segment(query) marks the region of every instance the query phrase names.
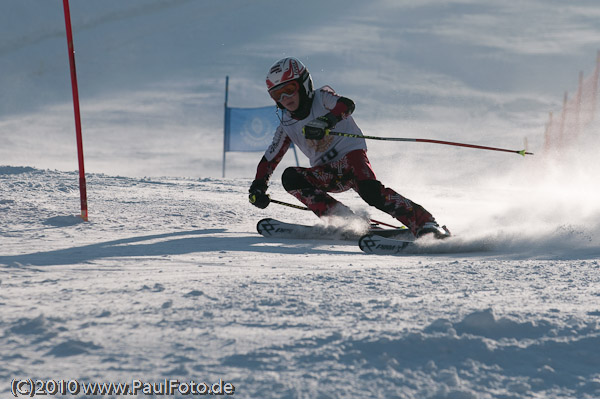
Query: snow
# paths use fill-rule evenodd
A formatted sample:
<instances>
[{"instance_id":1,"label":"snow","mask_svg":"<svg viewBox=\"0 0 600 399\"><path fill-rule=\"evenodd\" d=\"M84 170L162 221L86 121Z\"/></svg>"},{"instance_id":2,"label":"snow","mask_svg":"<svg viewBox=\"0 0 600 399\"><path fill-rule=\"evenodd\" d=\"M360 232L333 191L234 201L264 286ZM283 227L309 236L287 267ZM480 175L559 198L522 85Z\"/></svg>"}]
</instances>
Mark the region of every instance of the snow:
<instances>
[{"instance_id":1,"label":"snow","mask_svg":"<svg viewBox=\"0 0 600 399\"><path fill-rule=\"evenodd\" d=\"M576 87L578 69L591 73L600 31L598 5L593 1L523 1L517 5L501 1L303 2L301 13L295 4L283 2L144 0L89 2L71 0L81 97L90 221L80 220L77 164L64 27L60 2L19 1L1 3L0 81L0 277L0 393L9 398L11 379L62 379L86 382L160 382L166 379L212 383L222 380L235 385L235 398L600 398L600 191L597 185L598 122L589 127L578 142L554 157L542 152L544 125L548 111L559 109L564 90ZM366 134L429 138L519 149L527 137L533 157L413 143L369 143L369 156L381 181L431 210L456 236L447 241L425 243L422 253L378 257L363 254L354 242L266 239L255 233L255 223L265 216L307 224L317 219L303 211L273 205L262 211L247 204L247 194L260 154L228 154L227 177L221 179L222 121L224 77L230 74L231 106L260 106L270 104L262 84L267 67L288 53L305 60L317 85L328 84L357 101L356 119ZM280 184L279 175L293 159L288 155L272 180L272 197L293 203ZM352 192L335 196L362 213L363 202ZM371 217L393 223L387 215L370 208Z\"/></svg>"}]
</instances>

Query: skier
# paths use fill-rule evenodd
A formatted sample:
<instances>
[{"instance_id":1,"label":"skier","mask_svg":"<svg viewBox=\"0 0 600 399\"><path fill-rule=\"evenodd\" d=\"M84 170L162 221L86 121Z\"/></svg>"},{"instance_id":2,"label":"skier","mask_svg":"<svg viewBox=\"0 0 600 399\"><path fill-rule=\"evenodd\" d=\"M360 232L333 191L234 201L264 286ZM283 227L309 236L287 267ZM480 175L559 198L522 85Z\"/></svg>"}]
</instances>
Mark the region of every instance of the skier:
<instances>
[{"instance_id":1,"label":"skier","mask_svg":"<svg viewBox=\"0 0 600 399\"><path fill-rule=\"evenodd\" d=\"M363 135L351 115L355 108L354 101L339 95L329 85L314 90L311 75L305 66L297 58L287 57L278 61L270 68L266 80L268 92L282 112L281 122L275 131L273 141L258 164L255 178L249 190L249 201L262 210L270 204L270 198L266 193L270 177L288 149L292 141L309 159L311 168L289 167L282 173L282 183L285 190L304 204L319 217L336 216L357 216L347 207L328 194L354 189L365 202L390 215L409 228L416 237L432 233L438 238L444 238L450 235L448 230L439 226L432 215L421 206L384 186L377 180L366 153L367 147L364 139L338 136L327 134L333 127L342 132Z\"/></svg>"}]
</instances>

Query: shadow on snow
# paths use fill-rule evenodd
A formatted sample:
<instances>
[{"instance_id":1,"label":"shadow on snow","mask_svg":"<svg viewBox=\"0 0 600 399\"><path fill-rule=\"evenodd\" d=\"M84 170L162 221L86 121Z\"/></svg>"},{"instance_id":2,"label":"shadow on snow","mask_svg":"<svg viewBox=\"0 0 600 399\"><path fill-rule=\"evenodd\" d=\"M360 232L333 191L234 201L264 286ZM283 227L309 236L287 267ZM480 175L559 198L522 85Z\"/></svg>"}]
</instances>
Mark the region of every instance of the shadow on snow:
<instances>
[{"instance_id":1,"label":"shadow on snow","mask_svg":"<svg viewBox=\"0 0 600 399\"><path fill-rule=\"evenodd\" d=\"M121 239L68 248L7 256L0 256L0 265L16 267L23 266L49 266L88 263L107 258L126 258L167 256L206 252L244 252L298 254L318 254L322 253L331 254L331 250L321 250L317 248L321 243L292 240L286 240L284 245L279 241L265 241L265 237L255 236L214 236L214 234L222 234L227 232L223 229L198 230L141 236ZM335 251L334 254L355 254L358 252L342 251Z\"/></svg>"}]
</instances>

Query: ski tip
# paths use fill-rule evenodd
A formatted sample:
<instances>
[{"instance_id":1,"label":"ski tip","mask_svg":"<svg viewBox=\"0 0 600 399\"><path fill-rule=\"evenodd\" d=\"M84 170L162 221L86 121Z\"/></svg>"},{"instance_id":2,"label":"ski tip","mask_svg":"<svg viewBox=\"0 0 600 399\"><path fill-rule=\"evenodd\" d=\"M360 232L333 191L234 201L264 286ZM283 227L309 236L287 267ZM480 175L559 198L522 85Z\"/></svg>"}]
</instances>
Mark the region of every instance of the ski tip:
<instances>
[{"instance_id":1,"label":"ski tip","mask_svg":"<svg viewBox=\"0 0 600 399\"><path fill-rule=\"evenodd\" d=\"M377 240L377 236L373 234L367 234L360 237L358 243L360 249L364 252L368 254L372 254L373 253L373 249L376 244Z\"/></svg>"},{"instance_id":2,"label":"ski tip","mask_svg":"<svg viewBox=\"0 0 600 399\"><path fill-rule=\"evenodd\" d=\"M403 240L383 237L373 234L366 234L359 238L359 247L365 254L390 255L394 255L401 254L409 245L414 245L414 241L410 240Z\"/></svg>"},{"instance_id":3,"label":"ski tip","mask_svg":"<svg viewBox=\"0 0 600 399\"><path fill-rule=\"evenodd\" d=\"M262 235L264 235L265 229L266 231L265 226L269 226L270 223L268 223L274 219L270 218L264 218L260 220L259 220L256 226L257 232Z\"/></svg>"}]
</instances>

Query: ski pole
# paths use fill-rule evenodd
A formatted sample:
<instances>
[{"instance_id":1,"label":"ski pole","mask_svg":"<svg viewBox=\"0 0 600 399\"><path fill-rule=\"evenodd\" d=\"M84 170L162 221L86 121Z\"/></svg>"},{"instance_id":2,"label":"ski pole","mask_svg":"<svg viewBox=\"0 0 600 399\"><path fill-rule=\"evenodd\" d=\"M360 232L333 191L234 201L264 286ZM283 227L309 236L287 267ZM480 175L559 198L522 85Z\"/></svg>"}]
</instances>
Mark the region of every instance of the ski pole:
<instances>
[{"instance_id":1,"label":"ski pole","mask_svg":"<svg viewBox=\"0 0 600 399\"><path fill-rule=\"evenodd\" d=\"M378 137L347 133L329 131L328 134L331 135L355 138L361 138L374 140L393 141L418 142L425 143L430 143L465 147L486 150L507 152L520 154L522 156L535 154L526 151L526 149L520 150L514 150L492 147L469 144L454 142L429 139L407 138Z\"/></svg>"},{"instance_id":2,"label":"ski pole","mask_svg":"<svg viewBox=\"0 0 600 399\"><path fill-rule=\"evenodd\" d=\"M270 199L270 202L273 203L297 209L304 210L309 210L309 208L302 206L289 203L273 199Z\"/></svg>"},{"instance_id":3,"label":"ski pole","mask_svg":"<svg viewBox=\"0 0 600 399\"><path fill-rule=\"evenodd\" d=\"M285 202L273 199L270 199L270 202L273 203L297 209L304 210L310 210L309 208L302 206ZM369 219L370 222L388 227L397 229L402 227L395 226L390 224L372 219Z\"/></svg>"}]
</instances>

